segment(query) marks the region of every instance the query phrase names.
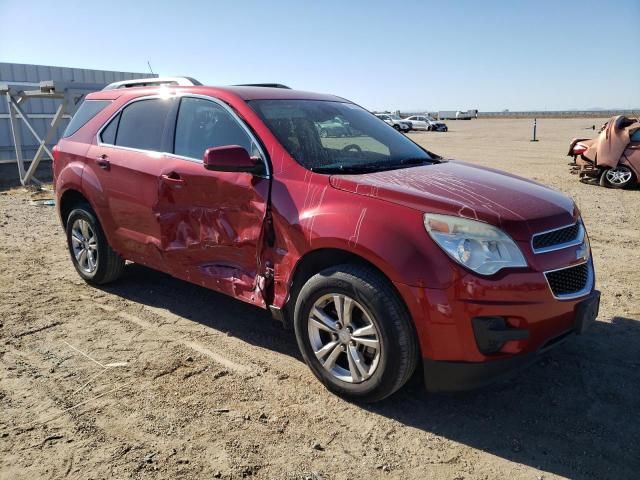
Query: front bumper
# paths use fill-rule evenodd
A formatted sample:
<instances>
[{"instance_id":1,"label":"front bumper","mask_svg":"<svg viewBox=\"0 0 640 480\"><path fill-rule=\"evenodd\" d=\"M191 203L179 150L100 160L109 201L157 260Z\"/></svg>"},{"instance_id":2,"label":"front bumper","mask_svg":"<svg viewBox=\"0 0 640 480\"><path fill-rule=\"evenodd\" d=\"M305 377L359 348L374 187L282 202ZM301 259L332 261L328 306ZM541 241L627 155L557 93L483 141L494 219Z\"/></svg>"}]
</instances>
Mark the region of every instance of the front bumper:
<instances>
[{"instance_id":1,"label":"front bumper","mask_svg":"<svg viewBox=\"0 0 640 480\"><path fill-rule=\"evenodd\" d=\"M534 351L510 356L504 356L479 362L451 361L442 361L423 358L423 364L424 378L426 389L431 392L455 392L469 390L482 387L503 379L508 378L523 368L535 362L544 353L563 342L574 334L580 334L584 332L590 322L597 316L600 296L600 291L594 290L586 297L584 297L575 305L571 327L550 338Z\"/></svg>"}]
</instances>

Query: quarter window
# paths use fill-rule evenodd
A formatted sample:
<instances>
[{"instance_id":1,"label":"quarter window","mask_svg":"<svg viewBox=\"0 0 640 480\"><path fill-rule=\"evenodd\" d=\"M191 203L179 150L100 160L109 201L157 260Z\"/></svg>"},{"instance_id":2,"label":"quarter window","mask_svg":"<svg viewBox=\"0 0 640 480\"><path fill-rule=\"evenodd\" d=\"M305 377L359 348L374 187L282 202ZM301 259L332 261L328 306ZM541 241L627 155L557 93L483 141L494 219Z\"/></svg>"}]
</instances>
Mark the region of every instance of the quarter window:
<instances>
[{"instance_id":1,"label":"quarter window","mask_svg":"<svg viewBox=\"0 0 640 480\"><path fill-rule=\"evenodd\" d=\"M93 118L112 102L109 100L87 100L82 103L69 123L63 134L64 138L71 136L75 133L89 121Z\"/></svg>"},{"instance_id":2,"label":"quarter window","mask_svg":"<svg viewBox=\"0 0 640 480\"><path fill-rule=\"evenodd\" d=\"M172 104L170 100L162 99L150 99L135 102L123 109L121 113L114 145L145 150L158 151L162 151L163 137L168 115Z\"/></svg>"},{"instance_id":3,"label":"quarter window","mask_svg":"<svg viewBox=\"0 0 640 480\"><path fill-rule=\"evenodd\" d=\"M174 149L174 154L196 159L202 159L206 148L233 145L243 146L252 155L259 155L257 150L251 138L227 110L215 102L204 99L189 97L184 97L181 101L177 119Z\"/></svg>"}]
</instances>

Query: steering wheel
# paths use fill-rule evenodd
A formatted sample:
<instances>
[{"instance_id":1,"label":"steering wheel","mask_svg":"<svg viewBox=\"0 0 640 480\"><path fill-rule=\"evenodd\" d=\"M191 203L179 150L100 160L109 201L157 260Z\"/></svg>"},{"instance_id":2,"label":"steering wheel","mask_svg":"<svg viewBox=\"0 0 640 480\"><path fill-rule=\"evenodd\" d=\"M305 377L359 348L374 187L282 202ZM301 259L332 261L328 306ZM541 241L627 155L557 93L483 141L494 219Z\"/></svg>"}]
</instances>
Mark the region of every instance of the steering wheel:
<instances>
[{"instance_id":1,"label":"steering wheel","mask_svg":"<svg viewBox=\"0 0 640 480\"><path fill-rule=\"evenodd\" d=\"M356 144L349 144L342 148L342 151L350 151L352 150L360 153L362 150L360 146Z\"/></svg>"}]
</instances>

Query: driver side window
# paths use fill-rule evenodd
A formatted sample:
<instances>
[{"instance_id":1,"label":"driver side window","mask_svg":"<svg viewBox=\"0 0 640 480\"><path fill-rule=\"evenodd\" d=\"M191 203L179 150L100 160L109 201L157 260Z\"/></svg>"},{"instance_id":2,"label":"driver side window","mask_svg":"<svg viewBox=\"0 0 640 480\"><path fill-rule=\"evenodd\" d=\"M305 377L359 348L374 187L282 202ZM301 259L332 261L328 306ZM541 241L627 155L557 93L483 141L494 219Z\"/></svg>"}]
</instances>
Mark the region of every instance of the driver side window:
<instances>
[{"instance_id":1,"label":"driver side window","mask_svg":"<svg viewBox=\"0 0 640 480\"><path fill-rule=\"evenodd\" d=\"M179 109L176 126L174 145L174 154L182 156L202 160L206 148L234 145L238 145L244 148L253 156L260 156L259 151L251 138L234 117L223 107L215 102L205 99L190 97L182 97Z\"/></svg>"}]
</instances>

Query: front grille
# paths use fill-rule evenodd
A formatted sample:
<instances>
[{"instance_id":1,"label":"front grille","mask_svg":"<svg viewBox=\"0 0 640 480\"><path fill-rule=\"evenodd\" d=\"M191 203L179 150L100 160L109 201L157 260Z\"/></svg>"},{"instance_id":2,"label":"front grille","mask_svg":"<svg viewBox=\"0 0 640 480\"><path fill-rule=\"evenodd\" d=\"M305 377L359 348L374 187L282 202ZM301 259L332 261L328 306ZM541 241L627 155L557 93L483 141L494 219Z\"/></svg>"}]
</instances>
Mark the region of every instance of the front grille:
<instances>
[{"instance_id":1,"label":"front grille","mask_svg":"<svg viewBox=\"0 0 640 480\"><path fill-rule=\"evenodd\" d=\"M591 286L588 285L591 274L590 261L579 265L545 273L546 278L554 296L559 298L573 296L581 293Z\"/></svg>"},{"instance_id":2,"label":"front grille","mask_svg":"<svg viewBox=\"0 0 640 480\"><path fill-rule=\"evenodd\" d=\"M582 228L580 222L577 222L570 226L534 235L532 242L534 252L538 252L544 250L553 249L556 247L580 241L579 236Z\"/></svg>"}]
</instances>

